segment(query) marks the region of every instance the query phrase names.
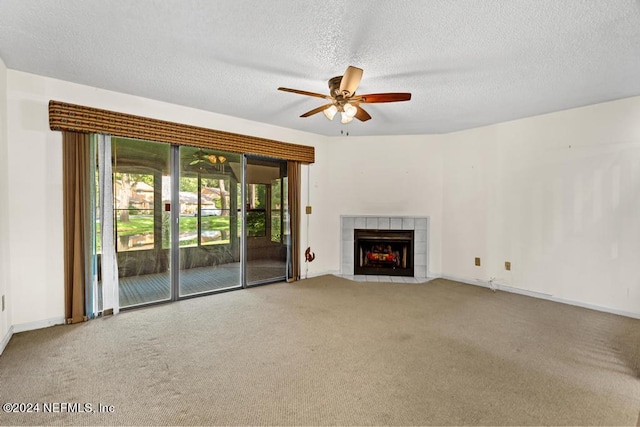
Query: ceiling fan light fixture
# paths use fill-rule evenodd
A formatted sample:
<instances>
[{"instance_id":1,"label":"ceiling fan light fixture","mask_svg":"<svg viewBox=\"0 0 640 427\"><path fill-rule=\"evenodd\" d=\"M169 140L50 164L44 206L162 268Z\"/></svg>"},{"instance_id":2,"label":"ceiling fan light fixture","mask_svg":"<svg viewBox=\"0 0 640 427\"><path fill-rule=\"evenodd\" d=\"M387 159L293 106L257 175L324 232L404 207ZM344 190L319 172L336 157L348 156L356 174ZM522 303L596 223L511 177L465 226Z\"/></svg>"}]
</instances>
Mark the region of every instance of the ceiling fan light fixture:
<instances>
[{"instance_id":1,"label":"ceiling fan light fixture","mask_svg":"<svg viewBox=\"0 0 640 427\"><path fill-rule=\"evenodd\" d=\"M338 110L336 106L334 105L331 106L323 110L324 115L330 120L334 120L333 119Z\"/></svg>"},{"instance_id":2,"label":"ceiling fan light fixture","mask_svg":"<svg viewBox=\"0 0 640 427\"><path fill-rule=\"evenodd\" d=\"M352 118L355 116L357 112L357 108L351 104L347 103L346 105L345 103L344 110L345 114L351 118Z\"/></svg>"},{"instance_id":3,"label":"ceiling fan light fixture","mask_svg":"<svg viewBox=\"0 0 640 427\"><path fill-rule=\"evenodd\" d=\"M353 120L353 116L349 116L349 114L345 112L341 112L341 123L345 124L349 123Z\"/></svg>"},{"instance_id":4,"label":"ceiling fan light fixture","mask_svg":"<svg viewBox=\"0 0 640 427\"><path fill-rule=\"evenodd\" d=\"M341 114L341 122L345 124L350 122L355 118L362 122L368 121L372 117L359 105L374 103L386 103L404 101L409 101L411 98L411 93L396 93L396 92L355 95L361 80L363 71L360 67L348 66L344 75L331 78L328 82L329 91L329 95L324 95L317 93L283 87L279 87L278 90L324 99L330 101L301 115L302 119L323 112L327 119L332 120L339 111Z\"/></svg>"}]
</instances>

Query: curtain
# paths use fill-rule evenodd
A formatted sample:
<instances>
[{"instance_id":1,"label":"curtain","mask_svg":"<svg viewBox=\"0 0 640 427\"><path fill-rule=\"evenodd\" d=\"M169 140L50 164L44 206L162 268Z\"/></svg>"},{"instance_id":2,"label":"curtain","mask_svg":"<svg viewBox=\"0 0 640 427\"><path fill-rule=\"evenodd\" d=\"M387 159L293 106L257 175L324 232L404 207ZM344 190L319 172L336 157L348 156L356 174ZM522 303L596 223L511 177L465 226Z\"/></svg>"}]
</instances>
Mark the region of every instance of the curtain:
<instances>
[{"instance_id":1,"label":"curtain","mask_svg":"<svg viewBox=\"0 0 640 427\"><path fill-rule=\"evenodd\" d=\"M87 320L86 303L85 296L88 285L87 280L91 275L91 253L88 243L91 239L90 223L86 220L91 212L90 182L90 169L91 160L90 139L88 134L64 131L63 136L63 206L64 222L63 226L64 240L64 276L65 298L65 315L66 323L77 323Z\"/></svg>"},{"instance_id":2,"label":"curtain","mask_svg":"<svg viewBox=\"0 0 640 427\"><path fill-rule=\"evenodd\" d=\"M287 161L288 190L289 219L290 235L290 239L287 268L287 282L296 281L300 279L300 250L299 246L300 232L300 208L301 186L301 163L296 161Z\"/></svg>"},{"instance_id":3,"label":"curtain","mask_svg":"<svg viewBox=\"0 0 640 427\"><path fill-rule=\"evenodd\" d=\"M98 167L99 175L98 179L99 191L99 200L101 216L101 237L102 239L101 274L103 313L111 313L115 314L119 313L118 274L117 257L115 248L114 229L113 202L113 193L111 135L98 134Z\"/></svg>"},{"instance_id":4,"label":"curtain","mask_svg":"<svg viewBox=\"0 0 640 427\"><path fill-rule=\"evenodd\" d=\"M97 147L95 135L89 135L89 158L88 177L89 209L85 218L88 235L86 235L86 244L88 245L85 249L89 258L85 272L85 315L89 320L94 318L99 314L97 294L98 278L97 229L96 192L95 190L96 186L97 166L96 162L97 154L96 149Z\"/></svg>"}]
</instances>

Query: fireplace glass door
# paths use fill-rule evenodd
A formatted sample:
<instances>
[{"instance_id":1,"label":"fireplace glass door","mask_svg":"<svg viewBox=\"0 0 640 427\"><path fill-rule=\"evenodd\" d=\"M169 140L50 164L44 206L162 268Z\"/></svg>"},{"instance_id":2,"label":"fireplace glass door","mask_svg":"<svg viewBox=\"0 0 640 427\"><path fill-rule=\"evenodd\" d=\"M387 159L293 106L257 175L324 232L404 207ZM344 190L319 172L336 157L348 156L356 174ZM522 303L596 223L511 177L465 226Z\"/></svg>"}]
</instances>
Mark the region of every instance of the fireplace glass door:
<instances>
[{"instance_id":1,"label":"fireplace glass door","mask_svg":"<svg viewBox=\"0 0 640 427\"><path fill-rule=\"evenodd\" d=\"M414 276L413 262L414 230L367 230L355 229L354 234L354 274L361 275Z\"/></svg>"}]
</instances>

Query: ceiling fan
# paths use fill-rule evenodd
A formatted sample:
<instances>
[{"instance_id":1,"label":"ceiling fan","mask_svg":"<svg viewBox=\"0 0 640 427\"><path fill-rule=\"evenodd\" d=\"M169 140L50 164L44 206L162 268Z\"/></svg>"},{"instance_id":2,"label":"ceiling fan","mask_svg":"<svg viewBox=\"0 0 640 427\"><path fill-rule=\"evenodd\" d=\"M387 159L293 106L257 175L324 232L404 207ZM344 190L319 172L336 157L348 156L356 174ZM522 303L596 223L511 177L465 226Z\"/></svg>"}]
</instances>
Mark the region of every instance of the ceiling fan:
<instances>
[{"instance_id":1,"label":"ceiling fan","mask_svg":"<svg viewBox=\"0 0 640 427\"><path fill-rule=\"evenodd\" d=\"M207 173L224 172L227 158L222 155L218 155L199 149L192 154L192 157L188 157L183 160L189 164L185 166L185 170L194 171L200 173Z\"/></svg>"},{"instance_id":2,"label":"ceiling fan","mask_svg":"<svg viewBox=\"0 0 640 427\"><path fill-rule=\"evenodd\" d=\"M207 153L200 149L198 151L194 152L193 156L194 160L190 161L188 165L193 166L202 163L209 162L207 163L214 164L218 163L223 164L227 159L223 156L217 156L214 154Z\"/></svg>"},{"instance_id":3,"label":"ceiling fan","mask_svg":"<svg viewBox=\"0 0 640 427\"><path fill-rule=\"evenodd\" d=\"M300 117L307 117L322 112L329 120L333 119L337 112L341 112L341 123L348 123L352 121L354 117L363 122L372 118L360 105L366 103L380 103L406 101L411 100L411 93L384 93L361 95L356 95L356 90L362 78L363 70L357 67L348 66L343 76L337 76L330 79L328 83L330 95L326 95L294 89L279 87L278 90L309 96L326 99L329 103L311 110L301 115Z\"/></svg>"}]
</instances>

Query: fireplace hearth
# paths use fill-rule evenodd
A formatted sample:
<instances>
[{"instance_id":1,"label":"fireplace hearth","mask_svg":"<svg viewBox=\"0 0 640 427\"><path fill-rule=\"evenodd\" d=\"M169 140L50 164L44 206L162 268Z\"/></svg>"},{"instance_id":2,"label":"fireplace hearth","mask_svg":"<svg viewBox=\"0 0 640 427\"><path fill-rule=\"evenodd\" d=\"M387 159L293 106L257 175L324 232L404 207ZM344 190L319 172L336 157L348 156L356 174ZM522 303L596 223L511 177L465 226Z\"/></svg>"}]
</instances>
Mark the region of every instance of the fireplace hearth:
<instances>
[{"instance_id":1,"label":"fireplace hearth","mask_svg":"<svg viewBox=\"0 0 640 427\"><path fill-rule=\"evenodd\" d=\"M354 229L354 275L361 275L414 276L414 230L388 230Z\"/></svg>"}]
</instances>

